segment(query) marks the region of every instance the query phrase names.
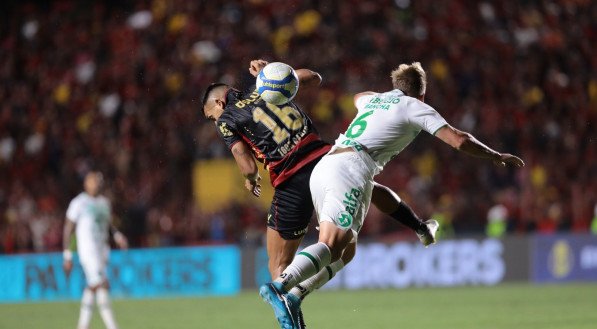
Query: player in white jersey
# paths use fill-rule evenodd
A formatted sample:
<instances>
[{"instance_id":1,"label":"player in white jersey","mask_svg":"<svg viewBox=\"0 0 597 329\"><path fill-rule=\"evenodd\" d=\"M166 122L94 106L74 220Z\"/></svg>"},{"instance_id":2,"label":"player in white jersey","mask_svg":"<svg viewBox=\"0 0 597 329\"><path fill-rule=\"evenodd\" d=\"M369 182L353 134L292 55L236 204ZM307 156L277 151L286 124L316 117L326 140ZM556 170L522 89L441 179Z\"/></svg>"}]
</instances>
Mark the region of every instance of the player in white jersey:
<instances>
[{"instance_id":1,"label":"player in white jersey","mask_svg":"<svg viewBox=\"0 0 597 329\"><path fill-rule=\"evenodd\" d=\"M64 230L63 247L64 269L68 276L72 268L72 252L70 248L71 234L76 231L77 250L80 262L83 268L87 283L81 302L81 307L78 325L77 329L88 329L93 312L93 305L96 300L103 321L107 329L117 329L110 303L108 290L109 286L106 272L110 249L109 242L109 233L112 232L114 240L119 248L125 249L129 246L126 237L113 227L111 220L111 209L109 200L100 193L103 183L102 173L97 172L90 172L85 176L84 185L84 191L72 200L67 210Z\"/></svg>"},{"instance_id":2,"label":"player in white jersey","mask_svg":"<svg viewBox=\"0 0 597 329\"><path fill-rule=\"evenodd\" d=\"M279 313L284 313L293 322L300 308L300 299L293 296L295 286L320 274L326 266L338 261L346 247L355 242L370 204L373 179L391 159L400 153L423 130L437 137L451 146L470 155L491 160L499 165L511 164L520 167L525 164L521 159L510 154L496 152L479 141L469 134L453 128L435 109L424 103L426 84L426 75L419 62L411 65L402 64L392 74L393 90L384 93L366 92L355 95L354 100L358 113L344 134L341 134L330 151L315 167L310 178L310 187L314 205L320 226L319 242L304 249L295 257L293 261L274 282L263 285L260 290L262 294L274 296L284 301L284 308L272 306Z\"/></svg>"}]
</instances>

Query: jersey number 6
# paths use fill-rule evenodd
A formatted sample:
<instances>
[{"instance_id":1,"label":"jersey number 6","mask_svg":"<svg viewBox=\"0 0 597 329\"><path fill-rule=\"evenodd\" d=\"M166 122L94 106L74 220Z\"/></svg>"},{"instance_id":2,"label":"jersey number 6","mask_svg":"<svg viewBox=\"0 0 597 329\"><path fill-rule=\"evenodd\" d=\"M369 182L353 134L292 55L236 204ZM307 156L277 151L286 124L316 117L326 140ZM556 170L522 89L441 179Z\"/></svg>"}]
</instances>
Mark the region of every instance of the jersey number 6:
<instances>
[{"instance_id":1,"label":"jersey number 6","mask_svg":"<svg viewBox=\"0 0 597 329\"><path fill-rule=\"evenodd\" d=\"M356 138L360 136L365 130L367 126L367 121L364 119L373 113L373 111L368 111L355 119L348 128L345 134L348 138Z\"/></svg>"}]
</instances>

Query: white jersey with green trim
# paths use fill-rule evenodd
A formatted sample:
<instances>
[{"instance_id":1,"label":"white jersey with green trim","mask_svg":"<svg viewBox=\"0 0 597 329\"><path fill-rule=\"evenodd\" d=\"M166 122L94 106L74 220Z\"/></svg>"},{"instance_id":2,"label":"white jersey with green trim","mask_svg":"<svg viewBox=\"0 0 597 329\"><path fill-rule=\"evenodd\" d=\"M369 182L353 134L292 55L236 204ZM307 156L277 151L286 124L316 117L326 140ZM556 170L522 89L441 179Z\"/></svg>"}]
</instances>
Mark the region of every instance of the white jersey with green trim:
<instances>
[{"instance_id":1,"label":"white jersey with green trim","mask_svg":"<svg viewBox=\"0 0 597 329\"><path fill-rule=\"evenodd\" d=\"M432 107L415 98L407 96L400 90L396 89L388 92L361 96L357 99L356 104L358 112L344 134L341 134L335 142L335 148L353 147L357 150L365 150L377 165L376 174L380 172L387 163L409 145L422 129L432 134L447 124L446 120Z\"/></svg>"},{"instance_id":2,"label":"white jersey with green trim","mask_svg":"<svg viewBox=\"0 0 597 329\"><path fill-rule=\"evenodd\" d=\"M102 195L95 197L83 192L72 200L67 210L66 216L68 220L76 224L76 233L78 252L86 256L91 254L102 253L104 248L109 248L108 242L109 234L109 227L111 219L111 209L109 200Z\"/></svg>"}]
</instances>

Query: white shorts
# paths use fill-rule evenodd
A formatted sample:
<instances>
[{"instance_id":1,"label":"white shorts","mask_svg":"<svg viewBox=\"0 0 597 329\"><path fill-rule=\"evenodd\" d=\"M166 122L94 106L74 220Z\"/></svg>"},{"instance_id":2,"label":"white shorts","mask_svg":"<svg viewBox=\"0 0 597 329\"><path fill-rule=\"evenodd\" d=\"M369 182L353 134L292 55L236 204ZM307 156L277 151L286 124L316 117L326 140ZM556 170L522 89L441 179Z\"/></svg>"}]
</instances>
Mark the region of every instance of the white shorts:
<instances>
[{"instance_id":1,"label":"white shorts","mask_svg":"<svg viewBox=\"0 0 597 329\"><path fill-rule=\"evenodd\" d=\"M351 229L355 240L362 226L370 204L373 185L373 171L369 162L356 152L345 152L324 156L315 167L310 177L310 187L313 203L319 222L326 221L334 223L338 227L345 230Z\"/></svg>"},{"instance_id":2,"label":"white shorts","mask_svg":"<svg viewBox=\"0 0 597 329\"><path fill-rule=\"evenodd\" d=\"M109 254L109 247L101 247L96 249L86 248L79 251L79 260L83 269L88 287L94 287L99 285L102 283L107 281L107 266Z\"/></svg>"}]
</instances>

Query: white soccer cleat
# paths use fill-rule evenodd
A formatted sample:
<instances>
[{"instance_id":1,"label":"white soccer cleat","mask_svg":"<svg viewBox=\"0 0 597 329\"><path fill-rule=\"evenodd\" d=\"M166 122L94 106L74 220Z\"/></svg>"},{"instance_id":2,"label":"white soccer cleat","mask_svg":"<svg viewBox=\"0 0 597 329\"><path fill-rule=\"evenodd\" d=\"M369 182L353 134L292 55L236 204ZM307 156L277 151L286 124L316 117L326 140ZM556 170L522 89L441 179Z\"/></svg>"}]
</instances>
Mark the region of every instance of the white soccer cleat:
<instances>
[{"instance_id":1,"label":"white soccer cleat","mask_svg":"<svg viewBox=\"0 0 597 329\"><path fill-rule=\"evenodd\" d=\"M418 237L422 244L426 247L430 245L430 244L434 244L436 241L435 235L439 227L439 223L435 220L431 219L424 222L427 229L423 232L419 233L419 232L416 233Z\"/></svg>"}]
</instances>

